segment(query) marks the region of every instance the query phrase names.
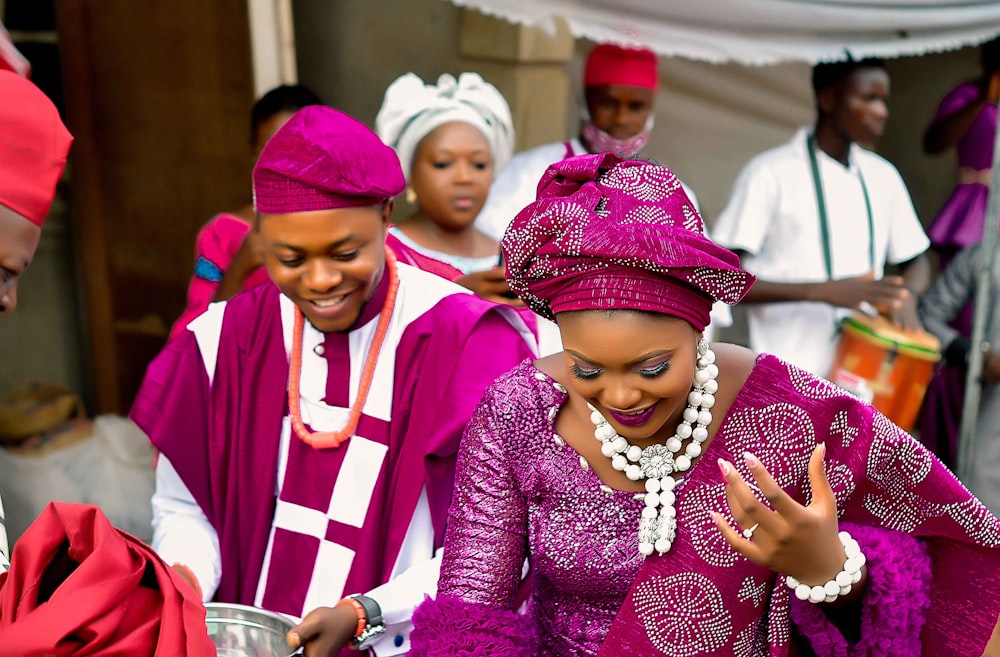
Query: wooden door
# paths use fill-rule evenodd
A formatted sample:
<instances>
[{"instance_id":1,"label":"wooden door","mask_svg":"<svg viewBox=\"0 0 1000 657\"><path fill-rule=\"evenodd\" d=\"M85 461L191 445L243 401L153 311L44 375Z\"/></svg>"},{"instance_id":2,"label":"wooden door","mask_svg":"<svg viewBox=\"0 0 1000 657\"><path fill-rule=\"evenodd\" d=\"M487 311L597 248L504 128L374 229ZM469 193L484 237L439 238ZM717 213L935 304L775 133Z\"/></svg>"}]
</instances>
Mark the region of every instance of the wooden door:
<instances>
[{"instance_id":1,"label":"wooden door","mask_svg":"<svg viewBox=\"0 0 1000 657\"><path fill-rule=\"evenodd\" d=\"M91 370L98 412L127 412L148 363L163 345L170 325L184 307L186 287L192 271L194 239L200 226L216 212L241 207L250 197L249 111L254 95L246 0L56 0L56 11L69 128L76 138L71 152L73 221L91 355Z\"/></svg>"}]
</instances>

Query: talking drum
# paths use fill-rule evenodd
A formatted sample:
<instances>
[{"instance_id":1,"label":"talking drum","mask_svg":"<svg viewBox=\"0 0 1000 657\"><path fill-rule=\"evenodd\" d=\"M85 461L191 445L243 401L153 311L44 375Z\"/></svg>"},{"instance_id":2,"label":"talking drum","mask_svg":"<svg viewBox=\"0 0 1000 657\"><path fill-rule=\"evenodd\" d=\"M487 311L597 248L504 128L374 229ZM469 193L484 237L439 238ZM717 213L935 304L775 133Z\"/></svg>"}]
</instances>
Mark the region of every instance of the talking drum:
<instances>
[{"instance_id":1,"label":"talking drum","mask_svg":"<svg viewBox=\"0 0 1000 657\"><path fill-rule=\"evenodd\" d=\"M286 640L287 632L293 628L294 624L282 615L245 605L206 602L206 621L209 634L217 649L217 657L286 657L292 651ZM302 654L298 650L295 654Z\"/></svg>"},{"instance_id":2,"label":"talking drum","mask_svg":"<svg viewBox=\"0 0 1000 657\"><path fill-rule=\"evenodd\" d=\"M871 317L857 313L845 319L842 325L842 334L829 379L871 404L904 430L911 431L936 364L940 357L940 343L936 337L923 331L904 331L882 317Z\"/></svg>"}]
</instances>

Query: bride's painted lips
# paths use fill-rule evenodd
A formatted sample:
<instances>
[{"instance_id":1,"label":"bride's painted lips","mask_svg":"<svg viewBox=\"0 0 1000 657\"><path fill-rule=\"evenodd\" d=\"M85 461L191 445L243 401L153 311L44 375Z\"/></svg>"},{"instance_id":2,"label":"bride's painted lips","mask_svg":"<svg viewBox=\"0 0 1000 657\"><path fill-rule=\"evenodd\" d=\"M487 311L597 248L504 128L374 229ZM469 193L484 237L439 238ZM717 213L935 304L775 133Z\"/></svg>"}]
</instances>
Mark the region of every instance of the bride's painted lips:
<instances>
[{"instance_id":1,"label":"bride's painted lips","mask_svg":"<svg viewBox=\"0 0 1000 657\"><path fill-rule=\"evenodd\" d=\"M609 410L609 415L618 423L625 426L639 426L649 421L656 409L656 404L643 411L625 414Z\"/></svg>"}]
</instances>

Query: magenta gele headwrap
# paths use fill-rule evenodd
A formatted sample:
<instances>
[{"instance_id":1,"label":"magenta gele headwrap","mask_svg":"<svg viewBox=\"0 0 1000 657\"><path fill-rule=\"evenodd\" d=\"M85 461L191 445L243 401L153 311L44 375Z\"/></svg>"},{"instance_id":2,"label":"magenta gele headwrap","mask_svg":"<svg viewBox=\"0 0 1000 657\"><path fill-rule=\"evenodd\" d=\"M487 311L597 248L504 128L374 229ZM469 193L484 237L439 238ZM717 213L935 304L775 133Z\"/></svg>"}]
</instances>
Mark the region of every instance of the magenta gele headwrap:
<instances>
[{"instance_id":1,"label":"magenta gele headwrap","mask_svg":"<svg viewBox=\"0 0 1000 657\"><path fill-rule=\"evenodd\" d=\"M517 214L502 242L510 288L536 312L550 319L563 310L628 309L663 313L683 318L699 330L706 328L714 299L735 305L746 293L756 278L740 268L738 256L704 237L702 220L672 170L642 161L625 161L608 153L574 157L550 166L539 183L536 201Z\"/></svg>"},{"instance_id":2,"label":"magenta gele headwrap","mask_svg":"<svg viewBox=\"0 0 1000 657\"><path fill-rule=\"evenodd\" d=\"M280 128L264 147L253 172L254 201L257 211L264 214L278 214L374 205L399 195L405 188L405 182L398 158L394 151L383 143L376 134L361 122L339 111L323 106L309 106L298 111Z\"/></svg>"}]
</instances>

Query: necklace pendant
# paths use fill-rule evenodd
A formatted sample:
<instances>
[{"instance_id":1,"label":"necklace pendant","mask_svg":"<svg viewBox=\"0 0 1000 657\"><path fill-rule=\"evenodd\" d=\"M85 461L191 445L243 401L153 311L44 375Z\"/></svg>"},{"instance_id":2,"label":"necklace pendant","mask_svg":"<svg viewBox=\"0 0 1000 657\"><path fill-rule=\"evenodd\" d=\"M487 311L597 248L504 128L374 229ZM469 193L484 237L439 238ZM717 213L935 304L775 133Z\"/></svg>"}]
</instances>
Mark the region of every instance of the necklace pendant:
<instances>
[{"instance_id":1,"label":"necklace pendant","mask_svg":"<svg viewBox=\"0 0 1000 657\"><path fill-rule=\"evenodd\" d=\"M665 445L657 444L645 448L641 453L639 460L640 467L645 478L659 480L669 476L675 471L675 463L673 454Z\"/></svg>"},{"instance_id":2,"label":"necklace pendant","mask_svg":"<svg viewBox=\"0 0 1000 657\"><path fill-rule=\"evenodd\" d=\"M641 513L638 532L638 550L644 556L650 556L655 552L663 555L670 550L675 539L677 527L676 511L673 505L673 493L665 491L666 496L650 492L645 495L646 505Z\"/></svg>"}]
</instances>

